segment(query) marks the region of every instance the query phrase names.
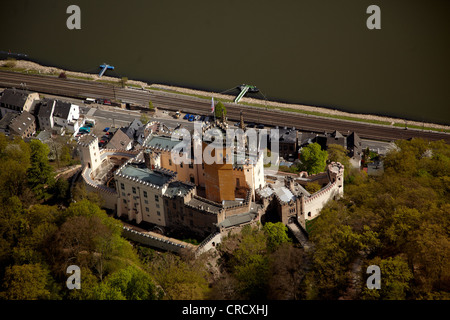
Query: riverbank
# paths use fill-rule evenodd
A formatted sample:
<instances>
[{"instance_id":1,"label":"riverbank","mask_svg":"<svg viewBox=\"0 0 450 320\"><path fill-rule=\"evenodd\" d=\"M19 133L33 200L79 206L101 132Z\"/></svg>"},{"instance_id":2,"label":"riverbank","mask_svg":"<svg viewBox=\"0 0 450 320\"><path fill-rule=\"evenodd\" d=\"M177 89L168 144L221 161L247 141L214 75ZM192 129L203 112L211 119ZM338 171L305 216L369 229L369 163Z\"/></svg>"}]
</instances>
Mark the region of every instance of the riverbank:
<instances>
[{"instance_id":1,"label":"riverbank","mask_svg":"<svg viewBox=\"0 0 450 320\"><path fill-rule=\"evenodd\" d=\"M405 125L409 128L431 130L446 132L450 132L450 126L389 117L376 115L352 113L320 107L297 104L291 104L273 101L263 101L247 97L243 97L240 103L250 105L303 113L313 115L353 121L359 121L392 126L405 127ZM107 76L99 77L95 74L90 74L65 70L54 67L43 66L31 61L21 60L0 60L0 68L4 70L8 70L27 73L32 73L57 76L63 72L70 78L117 84L121 84L121 78ZM199 97L204 98L209 98L213 97L218 100L231 102L234 98L233 96L217 93L185 88L159 84L151 84L141 81L132 80L128 79L126 83L128 85L142 88L150 90L160 90Z\"/></svg>"}]
</instances>

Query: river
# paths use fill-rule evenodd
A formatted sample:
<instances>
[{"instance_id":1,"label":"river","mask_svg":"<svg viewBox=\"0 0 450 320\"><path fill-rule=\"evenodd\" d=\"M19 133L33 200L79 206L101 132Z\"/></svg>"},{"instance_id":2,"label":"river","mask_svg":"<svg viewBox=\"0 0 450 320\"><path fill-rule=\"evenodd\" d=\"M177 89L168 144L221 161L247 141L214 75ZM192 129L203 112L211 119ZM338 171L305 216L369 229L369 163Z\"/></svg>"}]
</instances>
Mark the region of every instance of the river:
<instances>
[{"instance_id":1,"label":"river","mask_svg":"<svg viewBox=\"0 0 450 320\"><path fill-rule=\"evenodd\" d=\"M223 92L243 83L255 85L260 89L259 97L265 96L270 100L327 107L351 112L376 114L450 125L450 62L450 37L450 1L441 0L417 1L413 0L379 1L354 0L328 1L283 0L279 1L257 0L183 1L179 0L119 1L115 0L77 1L55 0L22 0L0 4L0 50L27 54L33 61L76 71L96 73L103 61L116 67L108 75L217 92ZM81 30L70 30L66 27L67 7L75 3L81 8ZM369 30L366 26L367 6L377 4L381 10L381 30Z\"/></svg>"}]
</instances>

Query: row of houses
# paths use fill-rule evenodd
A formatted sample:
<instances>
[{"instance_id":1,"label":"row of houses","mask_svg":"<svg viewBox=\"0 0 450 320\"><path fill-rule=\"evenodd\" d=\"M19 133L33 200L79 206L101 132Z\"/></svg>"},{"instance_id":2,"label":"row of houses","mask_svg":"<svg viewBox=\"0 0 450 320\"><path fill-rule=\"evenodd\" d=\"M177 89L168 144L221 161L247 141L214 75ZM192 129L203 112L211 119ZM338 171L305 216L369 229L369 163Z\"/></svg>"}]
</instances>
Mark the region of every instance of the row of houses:
<instances>
[{"instance_id":1,"label":"row of houses","mask_svg":"<svg viewBox=\"0 0 450 320\"><path fill-rule=\"evenodd\" d=\"M341 146L348 150L348 155L351 160L351 164L356 167L361 166L362 146L360 137L354 132L349 132L345 135L338 131L327 133L300 132L294 128L289 128L285 127L283 128L278 128L279 150L280 157L286 160L293 161L297 159L302 148L312 143L318 143L324 151L327 149L329 145L336 144Z\"/></svg>"},{"instance_id":2,"label":"row of houses","mask_svg":"<svg viewBox=\"0 0 450 320\"><path fill-rule=\"evenodd\" d=\"M0 112L1 116L0 123L0 131L7 135L16 135L24 138L28 138L34 135L38 129L41 131L46 130L56 134L63 134L64 132L77 133L82 124L82 120L80 116L79 106L71 103L53 99L40 99L39 93L12 88L8 88L3 91L0 97Z\"/></svg>"}]
</instances>

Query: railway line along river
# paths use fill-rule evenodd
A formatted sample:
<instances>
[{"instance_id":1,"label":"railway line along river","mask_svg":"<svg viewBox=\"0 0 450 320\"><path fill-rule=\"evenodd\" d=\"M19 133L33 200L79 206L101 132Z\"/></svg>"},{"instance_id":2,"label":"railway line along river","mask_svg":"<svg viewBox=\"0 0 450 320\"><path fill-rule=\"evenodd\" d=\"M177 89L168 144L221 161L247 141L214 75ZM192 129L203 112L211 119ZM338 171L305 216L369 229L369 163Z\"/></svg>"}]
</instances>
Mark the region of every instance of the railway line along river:
<instances>
[{"instance_id":1,"label":"railway line along river","mask_svg":"<svg viewBox=\"0 0 450 320\"><path fill-rule=\"evenodd\" d=\"M4 31L0 43L0 51L27 54L30 59L44 65L98 75L100 64L107 63L114 66L115 70L108 70L105 75L140 80L150 84L162 84L211 92L237 94L231 89L243 83L256 85L261 93L246 96L292 104L325 107L329 109L361 114L371 114L439 124L450 125L450 85L449 42L445 41L450 30L450 20L446 18L450 9L450 2L437 0L429 1L376 1L381 10L381 30L369 30L366 26L368 1L316 1L286 0L281 2L248 0L198 1L156 1L78 0L77 4L81 10L81 30L69 30L66 26L68 1L20 1L4 3L0 11L0 28Z\"/></svg>"}]
</instances>

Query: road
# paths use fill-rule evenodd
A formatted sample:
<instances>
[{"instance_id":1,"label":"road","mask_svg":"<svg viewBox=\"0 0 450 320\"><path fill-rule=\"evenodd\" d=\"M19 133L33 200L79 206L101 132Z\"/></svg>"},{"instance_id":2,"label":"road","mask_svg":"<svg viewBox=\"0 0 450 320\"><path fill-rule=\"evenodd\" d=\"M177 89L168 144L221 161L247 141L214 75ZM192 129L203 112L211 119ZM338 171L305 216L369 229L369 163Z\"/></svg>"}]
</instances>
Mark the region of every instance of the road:
<instances>
[{"instance_id":1,"label":"road","mask_svg":"<svg viewBox=\"0 0 450 320\"><path fill-rule=\"evenodd\" d=\"M211 100L153 90L152 91L119 87L108 84L91 81L60 79L56 77L23 74L4 71L0 71L0 86L7 87L25 88L34 91L73 97L87 97L103 99L120 100L124 102L147 106L150 99L154 106L163 109L201 114L210 114ZM301 131L330 132L337 130L344 134L355 131L361 138L374 140L391 141L400 139L421 138L432 140L443 140L450 144L450 134L438 132L409 129L364 123L360 122L313 116L297 113L231 103L225 103L227 110L227 116L229 120L239 120L240 111L243 111L246 122L256 122L272 126L293 127Z\"/></svg>"}]
</instances>

